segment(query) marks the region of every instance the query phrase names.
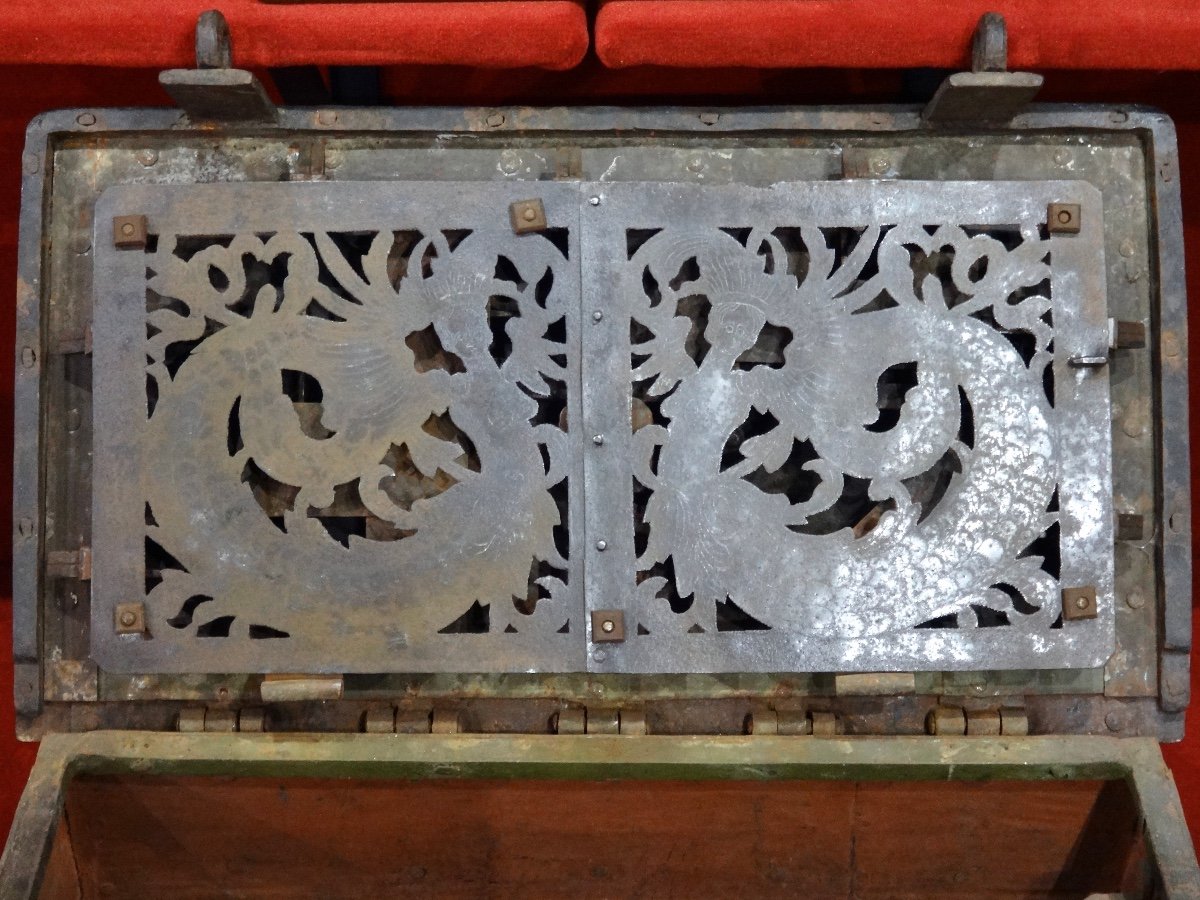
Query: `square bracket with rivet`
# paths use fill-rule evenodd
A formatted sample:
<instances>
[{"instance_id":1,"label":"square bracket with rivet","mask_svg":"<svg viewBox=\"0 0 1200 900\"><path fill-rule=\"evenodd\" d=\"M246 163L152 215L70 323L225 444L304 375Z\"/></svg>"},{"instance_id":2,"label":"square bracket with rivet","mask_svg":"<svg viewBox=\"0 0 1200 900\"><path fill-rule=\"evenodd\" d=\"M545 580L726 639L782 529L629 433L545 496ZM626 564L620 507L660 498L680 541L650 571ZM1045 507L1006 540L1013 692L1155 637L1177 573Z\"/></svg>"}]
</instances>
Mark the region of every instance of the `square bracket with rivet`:
<instances>
[{"instance_id":1,"label":"square bracket with rivet","mask_svg":"<svg viewBox=\"0 0 1200 900\"><path fill-rule=\"evenodd\" d=\"M1063 588L1062 593L1062 611L1064 621L1088 619L1096 618L1098 614L1096 590L1095 586L1083 586L1085 587Z\"/></svg>"},{"instance_id":2,"label":"square bracket with rivet","mask_svg":"<svg viewBox=\"0 0 1200 900\"><path fill-rule=\"evenodd\" d=\"M1047 210L1047 231L1052 234L1078 234L1081 229L1081 209L1080 204L1070 203L1049 203Z\"/></svg>"},{"instance_id":3,"label":"square bracket with rivet","mask_svg":"<svg viewBox=\"0 0 1200 900\"><path fill-rule=\"evenodd\" d=\"M114 618L114 627L117 634L126 635L143 634L146 629L144 604L140 602L116 603Z\"/></svg>"},{"instance_id":4,"label":"square bracket with rivet","mask_svg":"<svg viewBox=\"0 0 1200 900\"><path fill-rule=\"evenodd\" d=\"M516 234L523 234L543 231L548 227L544 205L542 199L527 199L513 202L510 206L510 217L513 230Z\"/></svg>"},{"instance_id":5,"label":"square bracket with rivet","mask_svg":"<svg viewBox=\"0 0 1200 900\"><path fill-rule=\"evenodd\" d=\"M591 611L592 639L593 643L620 642L625 641L625 627L623 611L619 610L595 610Z\"/></svg>"},{"instance_id":6,"label":"square bracket with rivet","mask_svg":"<svg viewBox=\"0 0 1200 900\"><path fill-rule=\"evenodd\" d=\"M114 246L119 249L144 249L147 243L148 235L148 227L146 215L125 215L113 217L113 238Z\"/></svg>"}]
</instances>

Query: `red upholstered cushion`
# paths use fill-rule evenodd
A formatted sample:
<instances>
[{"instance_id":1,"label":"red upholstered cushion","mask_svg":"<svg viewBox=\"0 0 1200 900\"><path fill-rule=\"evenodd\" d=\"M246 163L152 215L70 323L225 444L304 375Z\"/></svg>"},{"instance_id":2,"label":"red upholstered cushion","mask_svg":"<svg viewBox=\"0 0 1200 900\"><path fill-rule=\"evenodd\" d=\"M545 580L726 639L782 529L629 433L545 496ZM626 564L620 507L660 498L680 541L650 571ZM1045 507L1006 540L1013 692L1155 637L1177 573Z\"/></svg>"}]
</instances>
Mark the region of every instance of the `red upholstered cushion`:
<instances>
[{"instance_id":1,"label":"red upholstered cushion","mask_svg":"<svg viewBox=\"0 0 1200 900\"><path fill-rule=\"evenodd\" d=\"M997 10L1007 17L1011 68L1102 69L1184 69L1200 67L1200 3L1171 0L1091 0L1087 3L1042 0L758 0L603 0L595 24L595 46L600 59L611 68L644 65L703 67L726 66L773 67L963 67L969 62L970 38L981 14Z\"/></svg>"},{"instance_id":2,"label":"red upholstered cushion","mask_svg":"<svg viewBox=\"0 0 1200 900\"><path fill-rule=\"evenodd\" d=\"M235 65L246 68L306 64L375 65L405 63L454 64L487 67L537 66L552 69L568 69L582 60L589 46L588 23L582 0L489 0L482 2L432 2L272 5L249 0L97 0L90 2L44 2L40 0L11 0L0 5L0 64L45 63L151 67L187 66L194 62L194 26L200 12L217 7L227 16L232 34Z\"/></svg>"}]
</instances>

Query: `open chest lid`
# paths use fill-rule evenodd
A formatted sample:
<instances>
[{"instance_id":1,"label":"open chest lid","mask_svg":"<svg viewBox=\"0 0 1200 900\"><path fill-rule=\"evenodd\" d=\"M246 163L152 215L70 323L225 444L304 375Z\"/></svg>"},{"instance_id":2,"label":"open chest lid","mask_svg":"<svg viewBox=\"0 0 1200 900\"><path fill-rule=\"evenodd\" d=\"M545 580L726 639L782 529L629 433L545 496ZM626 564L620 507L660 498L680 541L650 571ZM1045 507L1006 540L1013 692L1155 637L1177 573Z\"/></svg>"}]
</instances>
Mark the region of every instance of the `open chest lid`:
<instances>
[{"instance_id":1,"label":"open chest lid","mask_svg":"<svg viewBox=\"0 0 1200 900\"><path fill-rule=\"evenodd\" d=\"M24 166L16 379L15 697L24 734L112 727L324 731L416 727L499 732L572 728L718 733L743 729L851 733L1113 733L1178 739L1188 698L1190 582L1185 309L1178 175L1172 124L1155 111L1035 106L1006 122L934 127L919 109L287 109L206 121L193 97L192 117L174 110L87 110L47 114L31 124ZM210 73L202 97L231 91Z\"/></svg>"}]
</instances>

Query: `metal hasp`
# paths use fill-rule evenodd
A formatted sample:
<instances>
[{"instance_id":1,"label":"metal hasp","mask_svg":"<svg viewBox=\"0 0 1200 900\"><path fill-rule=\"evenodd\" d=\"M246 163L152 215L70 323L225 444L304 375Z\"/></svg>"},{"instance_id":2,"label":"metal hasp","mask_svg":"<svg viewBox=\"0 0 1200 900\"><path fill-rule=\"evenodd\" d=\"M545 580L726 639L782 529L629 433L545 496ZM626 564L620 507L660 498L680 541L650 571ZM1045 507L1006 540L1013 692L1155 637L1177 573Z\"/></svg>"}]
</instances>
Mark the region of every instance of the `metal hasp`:
<instances>
[{"instance_id":1,"label":"metal hasp","mask_svg":"<svg viewBox=\"0 0 1200 900\"><path fill-rule=\"evenodd\" d=\"M999 13L989 12L981 17L973 38L972 55L972 71L951 74L942 82L922 114L923 120L930 124L945 125L972 123L1002 123L1010 121L1030 102L1040 89L1044 80L1040 74L1007 72L1007 34L1005 20Z\"/></svg>"},{"instance_id":2,"label":"metal hasp","mask_svg":"<svg viewBox=\"0 0 1200 900\"><path fill-rule=\"evenodd\" d=\"M195 69L173 69L160 72L159 83L193 121L211 121L235 123L274 122L278 117L278 112L258 78L252 72L232 68L232 45L227 21L219 11L209 10L198 17L195 40L197 65Z\"/></svg>"}]
</instances>

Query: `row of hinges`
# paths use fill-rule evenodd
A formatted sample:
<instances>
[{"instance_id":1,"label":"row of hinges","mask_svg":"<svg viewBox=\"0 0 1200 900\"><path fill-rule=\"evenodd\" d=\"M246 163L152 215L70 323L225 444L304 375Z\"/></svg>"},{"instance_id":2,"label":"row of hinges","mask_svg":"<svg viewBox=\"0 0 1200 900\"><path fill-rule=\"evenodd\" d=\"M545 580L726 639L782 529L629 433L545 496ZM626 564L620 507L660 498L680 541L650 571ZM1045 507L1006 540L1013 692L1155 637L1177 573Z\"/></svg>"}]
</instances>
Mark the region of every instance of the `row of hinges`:
<instances>
[{"instance_id":1,"label":"row of hinges","mask_svg":"<svg viewBox=\"0 0 1200 900\"><path fill-rule=\"evenodd\" d=\"M1024 707L1013 705L989 708L967 708L939 704L927 714L925 732L934 736L1023 736L1029 734L1029 719ZM468 732L462 711L454 708L405 708L392 705L379 705L367 709L359 721L359 731L370 734L421 734L450 735ZM639 709L571 706L558 710L548 718L544 733L560 735L610 735L643 736L649 733L645 712ZM845 734L844 719L834 711L762 708L747 714L743 728L745 735L831 737ZM177 720L178 731L186 733L263 732L267 730L267 712L261 707L239 709L193 707L181 710Z\"/></svg>"}]
</instances>

